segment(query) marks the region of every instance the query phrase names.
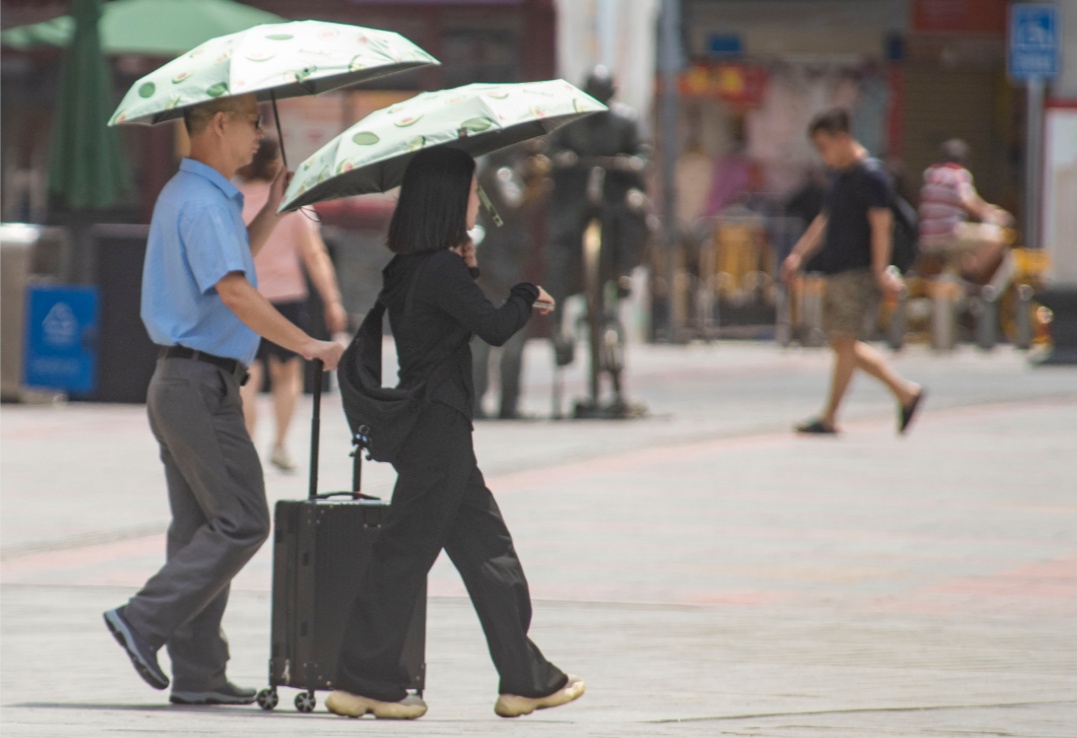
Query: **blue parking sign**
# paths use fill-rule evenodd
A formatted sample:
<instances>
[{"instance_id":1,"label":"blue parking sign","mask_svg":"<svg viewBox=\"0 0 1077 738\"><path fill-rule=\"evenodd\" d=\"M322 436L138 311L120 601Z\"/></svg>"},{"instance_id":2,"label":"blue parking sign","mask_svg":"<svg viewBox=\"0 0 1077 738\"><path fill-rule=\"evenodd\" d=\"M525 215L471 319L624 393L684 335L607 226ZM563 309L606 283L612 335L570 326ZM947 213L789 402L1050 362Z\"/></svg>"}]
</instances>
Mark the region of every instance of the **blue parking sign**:
<instances>
[{"instance_id":1,"label":"blue parking sign","mask_svg":"<svg viewBox=\"0 0 1077 738\"><path fill-rule=\"evenodd\" d=\"M1013 3L1010 7L1010 18L1008 58L1008 70L1010 78L1023 80L1036 78L1045 79L1057 76L1060 63L1061 44L1059 20L1056 6L1052 4Z\"/></svg>"},{"instance_id":2,"label":"blue parking sign","mask_svg":"<svg viewBox=\"0 0 1077 738\"><path fill-rule=\"evenodd\" d=\"M95 390L97 363L96 339L99 325L98 289L92 287L53 285L31 285L27 291L27 303L24 350L24 382L27 386L67 391L77 394L87 394Z\"/></svg>"}]
</instances>

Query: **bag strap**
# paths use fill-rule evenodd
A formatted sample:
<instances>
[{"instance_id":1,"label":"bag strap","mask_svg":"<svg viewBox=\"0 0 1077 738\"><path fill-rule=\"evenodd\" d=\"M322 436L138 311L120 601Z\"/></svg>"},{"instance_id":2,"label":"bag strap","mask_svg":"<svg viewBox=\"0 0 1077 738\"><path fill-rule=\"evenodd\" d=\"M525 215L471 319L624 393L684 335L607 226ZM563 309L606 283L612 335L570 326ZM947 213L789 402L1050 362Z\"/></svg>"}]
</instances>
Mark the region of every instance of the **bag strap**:
<instances>
[{"instance_id":1,"label":"bag strap","mask_svg":"<svg viewBox=\"0 0 1077 738\"><path fill-rule=\"evenodd\" d=\"M387 309L380 292L373 306L366 316L359 330L363 335L367 350L361 358L370 374L380 385L382 380L381 368L382 352L381 348L384 331L383 327L384 315ZM419 275L426 263L425 259L414 272L405 300L405 315L409 317L414 314L414 301Z\"/></svg>"}]
</instances>

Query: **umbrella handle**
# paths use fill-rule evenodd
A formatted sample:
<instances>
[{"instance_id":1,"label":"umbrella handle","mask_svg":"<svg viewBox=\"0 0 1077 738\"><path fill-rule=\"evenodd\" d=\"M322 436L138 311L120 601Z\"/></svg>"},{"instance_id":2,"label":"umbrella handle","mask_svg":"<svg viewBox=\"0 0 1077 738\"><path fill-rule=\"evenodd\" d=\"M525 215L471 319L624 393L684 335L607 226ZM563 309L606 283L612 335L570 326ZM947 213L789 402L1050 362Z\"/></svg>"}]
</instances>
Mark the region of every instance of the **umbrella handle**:
<instances>
[{"instance_id":1,"label":"umbrella handle","mask_svg":"<svg viewBox=\"0 0 1077 738\"><path fill-rule=\"evenodd\" d=\"M503 227L504 221L496 209L483 187L480 184L477 188L477 194L481 203L485 208L493 221L497 227Z\"/></svg>"},{"instance_id":2,"label":"umbrella handle","mask_svg":"<svg viewBox=\"0 0 1077 738\"><path fill-rule=\"evenodd\" d=\"M280 119L277 108L277 103L275 95L275 91L271 90L270 93L274 120L277 132L279 146L283 164L286 172L288 170L288 166L281 128Z\"/></svg>"}]
</instances>

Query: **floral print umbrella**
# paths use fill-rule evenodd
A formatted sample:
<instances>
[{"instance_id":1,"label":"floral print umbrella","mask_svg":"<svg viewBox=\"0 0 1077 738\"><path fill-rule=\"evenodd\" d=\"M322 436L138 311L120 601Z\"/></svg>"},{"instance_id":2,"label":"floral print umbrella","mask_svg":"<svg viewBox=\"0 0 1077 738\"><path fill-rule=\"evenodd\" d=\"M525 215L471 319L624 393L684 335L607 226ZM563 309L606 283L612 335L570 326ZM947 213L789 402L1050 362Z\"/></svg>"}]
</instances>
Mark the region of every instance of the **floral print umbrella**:
<instances>
[{"instance_id":1,"label":"floral print umbrella","mask_svg":"<svg viewBox=\"0 0 1077 738\"><path fill-rule=\"evenodd\" d=\"M319 93L422 66L439 63L436 59L399 34L349 25L308 20L258 26L207 41L137 81L128 92L108 124L154 124L181 117L184 108L215 98L255 93L260 102Z\"/></svg>"},{"instance_id":2,"label":"floral print umbrella","mask_svg":"<svg viewBox=\"0 0 1077 738\"><path fill-rule=\"evenodd\" d=\"M440 145L454 146L478 156L548 133L565 124L594 113L606 110L605 106L563 79L515 84L477 84L422 94L370 114L336 137L298 167L281 205L281 210L290 210L326 200L367 193L383 192L399 185L408 162L417 151Z\"/></svg>"}]
</instances>

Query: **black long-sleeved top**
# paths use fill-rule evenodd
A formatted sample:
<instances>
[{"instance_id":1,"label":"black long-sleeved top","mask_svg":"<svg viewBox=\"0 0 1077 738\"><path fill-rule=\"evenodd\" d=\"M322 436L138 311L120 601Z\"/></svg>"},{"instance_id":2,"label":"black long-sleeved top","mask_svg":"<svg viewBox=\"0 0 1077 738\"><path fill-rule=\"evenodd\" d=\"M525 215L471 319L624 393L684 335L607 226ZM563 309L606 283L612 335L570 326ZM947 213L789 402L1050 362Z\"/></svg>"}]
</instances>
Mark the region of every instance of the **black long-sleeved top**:
<instances>
[{"instance_id":1,"label":"black long-sleeved top","mask_svg":"<svg viewBox=\"0 0 1077 738\"><path fill-rule=\"evenodd\" d=\"M502 345L529 320L533 304L538 296L538 287L523 282L511 288L507 301L500 307L495 307L475 283L475 275L457 254L446 249L395 256L383 270L383 288L380 299L387 308L398 355L400 387L416 386L429 378L431 392L430 399L449 405L471 419L473 404L472 362L469 341L474 334L493 345ZM417 279L410 316L404 311L413 279Z\"/></svg>"}]
</instances>

